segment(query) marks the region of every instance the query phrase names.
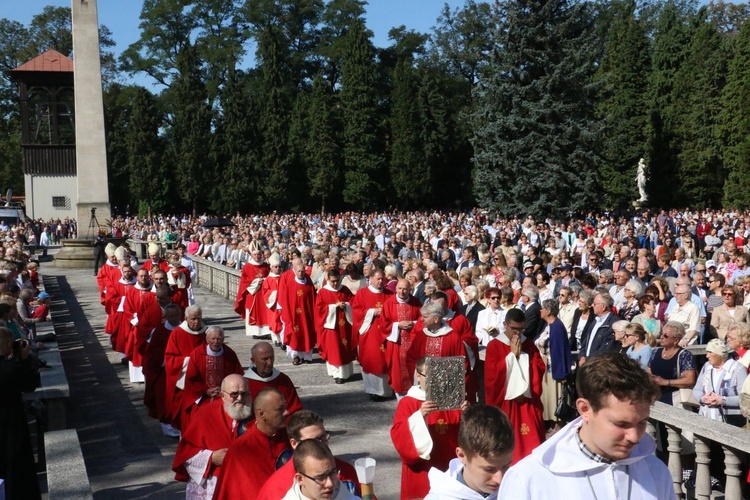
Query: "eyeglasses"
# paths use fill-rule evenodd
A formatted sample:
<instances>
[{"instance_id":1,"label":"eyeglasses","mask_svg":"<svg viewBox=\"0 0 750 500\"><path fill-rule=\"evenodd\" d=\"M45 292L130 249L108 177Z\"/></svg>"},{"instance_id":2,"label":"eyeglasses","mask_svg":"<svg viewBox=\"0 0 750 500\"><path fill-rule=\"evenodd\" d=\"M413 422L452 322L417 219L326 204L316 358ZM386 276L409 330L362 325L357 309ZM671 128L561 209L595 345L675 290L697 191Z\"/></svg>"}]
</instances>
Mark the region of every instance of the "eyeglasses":
<instances>
[{"instance_id":1,"label":"eyeglasses","mask_svg":"<svg viewBox=\"0 0 750 500\"><path fill-rule=\"evenodd\" d=\"M493 296L488 298L491 300L499 300L500 298L500 296Z\"/></svg>"},{"instance_id":2,"label":"eyeglasses","mask_svg":"<svg viewBox=\"0 0 750 500\"><path fill-rule=\"evenodd\" d=\"M521 332L524 330L524 326L511 326L507 324L506 325L506 330L510 330L516 332Z\"/></svg>"},{"instance_id":3,"label":"eyeglasses","mask_svg":"<svg viewBox=\"0 0 750 500\"><path fill-rule=\"evenodd\" d=\"M732 292L723 292L722 295L725 296L733 296L736 295Z\"/></svg>"},{"instance_id":4,"label":"eyeglasses","mask_svg":"<svg viewBox=\"0 0 750 500\"><path fill-rule=\"evenodd\" d=\"M244 391L232 391L234 392L220 391L227 395L232 399L237 399L240 397L246 397L250 396L250 392Z\"/></svg>"},{"instance_id":5,"label":"eyeglasses","mask_svg":"<svg viewBox=\"0 0 750 500\"><path fill-rule=\"evenodd\" d=\"M320 486L324 486L328 479L334 480L334 478L339 475L339 470L340 469L336 468L325 474L323 474L313 477L301 472L299 474L313 481Z\"/></svg>"}]
</instances>

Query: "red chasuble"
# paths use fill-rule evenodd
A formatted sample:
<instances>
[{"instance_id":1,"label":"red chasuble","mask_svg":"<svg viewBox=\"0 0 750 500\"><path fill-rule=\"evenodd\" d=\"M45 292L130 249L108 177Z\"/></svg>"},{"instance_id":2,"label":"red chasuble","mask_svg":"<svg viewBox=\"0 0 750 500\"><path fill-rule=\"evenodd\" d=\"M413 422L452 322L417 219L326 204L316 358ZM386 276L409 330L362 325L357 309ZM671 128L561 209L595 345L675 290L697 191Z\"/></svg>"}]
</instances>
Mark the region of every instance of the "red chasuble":
<instances>
[{"instance_id":1,"label":"red chasuble","mask_svg":"<svg viewBox=\"0 0 750 500\"><path fill-rule=\"evenodd\" d=\"M114 264L108 260L101 266L96 277L100 295L100 303L105 306L105 299L107 287L119 281L122 276L122 274L118 264Z\"/></svg>"},{"instance_id":2,"label":"red chasuble","mask_svg":"<svg viewBox=\"0 0 750 500\"><path fill-rule=\"evenodd\" d=\"M444 322L437 332L427 332L420 319L413 329L414 335L413 343L407 354L407 366L413 377L418 359L424 356L438 357L461 356L465 356L467 371L469 365L464 344L458 333L454 331Z\"/></svg>"},{"instance_id":3,"label":"red chasuble","mask_svg":"<svg viewBox=\"0 0 750 500\"><path fill-rule=\"evenodd\" d=\"M266 387L272 387L280 391L285 398L287 411L290 416L297 411L302 409L303 407L295 387L290 378L285 374L274 368L271 375L265 378L259 376L251 367L245 372L244 376L248 381L251 397L253 401L259 392Z\"/></svg>"},{"instance_id":4,"label":"red chasuble","mask_svg":"<svg viewBox=\"0 0 750 500\"><path fill-rule=\"evenodd\" d=\"M388 332L384 332L381 318L372 316L372 309L382 308L390 294L383 291L375 292L368 286L359 290L351 302L353 319L353 330L358 335L359 351L358 358L363 372L376 375L387 374L387 368L385 360L385 349L384 342Z\"/></svg>"},{"instance_id":5,"label":"red chasuble","mask_svg":"<svg viewBox=\"0 0 750 500\"><path fill-rule=\"evenodd\" d=\"M246 319L247 324L260 328L266 325L266 317L262 301L262 295L259 293L265 279L269 274L270 268L267 263L259 263L251 260L243 266L237 294L234 305L234 310L241 318ZM257 335L261 335L260 330Z\"/></svg>"},{"instance_id":6,"label":"red chasuble","mask_svg":"<svg viewBox=\"0 0 750 500\"><path fill-rule=\"evenodd\" d=\"M128 355L134 366L141 366L143 353L145 352L145 348L146 340L156 326L162 323L163 310L156 300L156 295L152 290L147 292L141 292L140 297L136 311L136 325L131 331L132 344L128 348Z\"/></svg>"},{"instance_id":7,"label":"red chasuble","mask_svg":"<svg viewBox=\"0 0 750 500\"><path fill-rule=\"evenodd\" d=\"M417 386L413 386L405 397L399 400L390 432L392 441L402 461L401 482L401 500L408 500L425 497L430 489L428 471L433 467L443 471L448 469L449 462L455 457L461 410L435 411L424 418L419 411L425 397L424 391Z\"/></svg>"},{"instance_id":8,"label":"red chasuble","mask_svg":"<svg viewBox=\"0 0 750 500\"><path fill-rule=\"evenodd\" d=\"M227 346L223 345L223 354L218 356L208 356L208 344L198 345L191 353L187 368L183 398L182 426L189 425L189 420L196 410L196 400L198 406L203 406L214 399L205 396L207 390L212 387L220 387L225 376L232 374L243 374L244 370L235 352ZM220 399L217 395L216 399Z\"/></svg>"},{"instance_id":9,"label":"red chasuble","mask_svg":"<svg viewBox=\"0 0 750 500\"><path fill-rule=\"evenodd\" d=\"M184 380L190 355L197 346L205 344L206 340L205 330L207 326L203 325L199 331L190 330L185 320L171 333L165 353L166 387L166 398L167 406L172 423L175 428L180 429L180 416L182 408Z\"/></svg>"},{"instance_id":10,"label":"red chasuble","mask_svg":"<svg viewBox=\"0 0 750 500\"><path fill-rule=\"evenodd\" d=\"M238 422L227 415L223 408L223 402L220 398L206 405L197 412L181 436L172 466L176 480L186 482L190 480L184 463L202 450L216 451L230 446L237 436L238 428ZM221 468L210 463L204 477L219 475ZM246 427L254 426L252 420Z\"/></svg>"},{"instance_id":11,"label":"red chasuble","mask_svg":"<svg viewBox=\"0 0 750 500\"><path fill-rule=\"evenodd\" d=\"M166 403L166 374L164 364L164 357L167 344L174 327L166 321L156 327L150 334L150 341L145 343L143 362L143 371L145 379L144 404L148 409L149 416L165 423L169 421Z\"/></svg>"},{"instance_id":12,"label":"red chasuble","mask_svg":"<svg viewBox=\"0 0 750 500\"><path fill-rule=\"evenodd\" d=\"M318 337L319 355L332 366L340 367L352 363L356 358L356 345L351 322L352 318L350 302L354 296L348 288L342 285L338 290L332 289L329 284L318 291L316 302L315 320ZM347 303L347 309L336 308L335 304L340 302Z\"/></svg>"},{"instance_id":13,"label":"red chasuble","mask_svg":"<svg viewBox=\"0 0 750 500\"><path fill-rule=\"evenodd\" d=\"M504 334L500 334L497 338L491 340L487 346L485 364L485 403L499 407L508 417L514 429L516 443L513 456L514 464L531 453L533 449L544 441L543 405L541 401L542 381L545 370L545 364L537 348L531 340L527 339L522 342L522 353L528 354L528 374L523 374L522 364L518 358L515 362L513 369L524 377L529 391L510 400L505 400L509 382L506 359L510 353L510 347Z\"/></svg>"},{"instance_id":14,"label":"red chasuble","mask_svg":"<svg viewBox=\"0 0 750 500\"><path fill-rule=\"evenodd\" d=\"M245 433L234 441L230 447L224 459L222 470L214 495L214 500L222 500L255 499L265 483L277 469L283 465L283 456L291 460L291 447L285 429L280 430L273 436L267 436L251 424Z\"/></svg>"},{"instance_id":15,"label":"red chasuble","mask_svg":"<svg viewBox=\"0 0 750 500\"><path fill-rule=\"evenodd\" d=\"M293 350L301 352L311 352L316 344L314 313L315 309L315 289L309 276L305 275L305 284L300 284L293 275L286 279L281 280L278 296L278 302L281 307L281 316L284 332L284 343Z\"/></svg>"},{"instance_id":16,"label":"red chasuble","mask_svg":"<svg viewBox=\"0 0 750 500\"><path fill-rule=\"evenodd\" d=\"M264 315L264 321L268 326L272 333L276 334L280 334L282 326L281 323L281 315L280 311L277 307L278 299L278 292L280 279L280 275L269 274L263 282L261 290L262 297L258 299L263 303L258 305L262 308Z\"/></svg>"},{"instance_id":17,"label":"red chasuble","mask_svg":"<svg viewBox=\"0 0 750 500\"><path fill-rule=\"evenodd\" d=\"M447 325L457 333L464 343L469 361L469 368L467 372L466 385L467 399L471 404L477 401L478 382L474 369L479 358L478 348L479 342L467 318L460 314L449 311L447 315L443 318Z\"/></svg>"},{"instance_id":18,"label":"red chasuble","mask_svg":"<svg viewBox=\"0 0 750 500\"><path fill-rule=\"evenodd\" d=\"M293 485L294 481L295 472L293 462L291 459L282 467L274 472L263 487L255 500L277 500L282 499ZM347 462L334 457L339 472L338 477L342 484L342 488L353 489L353 493L357 496L361 496L359 486L359 481L354 467Z\"/></svg>"},{"instance_id":19,"label":"red chasuble","mask_svg":"<svg viewBox=\"0 0 750 500\"><path fill-rule=\"evenodd\" d=\"M188 306L189 305L188 296L188 289L191 285L190 272L185 266L179 266L175 268L170 266L167 272L168 285L169 285L172 292L172 302L178 305L183 314Z\"/></svg>"},{"instance_id":20,"label":"red chasuble","mask_svg":"<svg viewBox=\"0 0 750 500\"><path fill-rule=\"evenodd\" d=\"M399 301L396 295L392 295L383 303L382 322L384 333L390 339L385 343L386 351L386 360L389 377L389 383L396 393L406 393L414 384L413 373L409 372L406 363L406 355L413 342L413 330L403 330L398 328L398 322L403 321L417 321L420 317L421 302L415 297L411 295L404 304Z\"/></svg>"},{"instance_id":21,"label":"red chasuble","mask_svg":"<svg viewBox=\"0 0 750 500\"><path fill-rule=\"evenodd\" d=\"M130 332L132 313L128 316L125 305L127 291L133 287L136 281L126 282L122 278L119 281L107 287L107 292L106 303L109 310L107 323L107 327L110 332L112 345L114 350L119 353L126 353L127 349L127 344Z\"/></svg>"},{"instance_id":22,"label":"red chasuble","mask_svg":"<svg viewBox=\"0 0 750 500\"><path fill-rule=\"evenodd\" d=\"M142 264L141 268L148 270L150 274L158 268L166 273L169 271L169 267L168 262L160 258L156 264L151 260L148 260Z\"/></svg>"}]
</instances>

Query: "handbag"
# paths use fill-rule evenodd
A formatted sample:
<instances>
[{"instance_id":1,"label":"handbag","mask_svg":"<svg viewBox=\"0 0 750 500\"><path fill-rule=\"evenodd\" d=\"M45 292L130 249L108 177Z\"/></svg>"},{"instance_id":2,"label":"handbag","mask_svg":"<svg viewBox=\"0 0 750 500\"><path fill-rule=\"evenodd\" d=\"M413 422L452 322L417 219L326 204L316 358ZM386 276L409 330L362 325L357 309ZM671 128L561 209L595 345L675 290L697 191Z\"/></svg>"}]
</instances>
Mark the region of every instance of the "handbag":
<instances>
[{"instance_id":1,"label":"handbag","mask_svg":"<svg viewBox=\"0 0 750 500\"><path fill-rule=\"evenodd\" d=\"M690 407L699 407L700 405L693 395L693 391L692 388L681 388L674 391L672 395L672 402L673 406L685 409L690 409ZM683 355L684 352L689 354L687 350L682 350L678 353L677 368L677 379L681 378L680 360L679 357Z\"/></svg>"},{"instance_id":2,"label":"handbag","mask_svg":"<svg viewBox=\"0 0 750 500\"><path fill-rule=\"evenodd\" d=\"M578 417L578 412L576 404L577 396L576 390L574 384L570 383L562 384L562 391L555 410L554 414L557 419L564 422L570 422L574 420Z\"/></svg>"}]
</instances>

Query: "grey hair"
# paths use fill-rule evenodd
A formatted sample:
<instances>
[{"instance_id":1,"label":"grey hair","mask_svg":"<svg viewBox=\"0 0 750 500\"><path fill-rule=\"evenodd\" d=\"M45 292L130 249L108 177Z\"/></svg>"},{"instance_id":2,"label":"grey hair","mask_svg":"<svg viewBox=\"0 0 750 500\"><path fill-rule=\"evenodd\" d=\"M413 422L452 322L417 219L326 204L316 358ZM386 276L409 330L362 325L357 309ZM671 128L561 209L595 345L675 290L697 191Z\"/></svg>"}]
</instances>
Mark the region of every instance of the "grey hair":
<instances>
[{"instance_id":1,"label":"grey hair","mask_svg":"<svg viewBox=\"0 0 750 500\"><path fill-rule=\"evenodd\" d=\"M195 313L202 315L202 310L200 306L196 305L189 305L185 310L185 317L189 316L190 314Z\"/></svg>"},{"instance_id":2,"label":"grey hair","mask_svg":"<svg viewBox=\"0 0 750 500\"><path fill-rule=\"evenodd\" d=\"M675 332L679 339L681 339L685 336L686 332L685 326L681 323L676 321L668 321L661 330L663 330L669 327L673 328Z\"/></svg>"},{"instance_id":3,"label":"grey hair","mask_svg":"<svg viewBox=\"0 0 750 500\"><path fill-rule=\"evenodd\" d=\"M601 292L596 295L600 295L599 296L606 306L608 310L611 310L613 306L614 302L613 298L612 297L609 293L605 292Z\"/></svg>"},{"instance_id":4,"label":"grey hair","mask_svg":"<svg viewBox=\"0 0 750 500\"><path fill-rule=\"evenodd\" d=\"M522 295L527 297L533 302L538 300L539 296L539 291L537 287L533 285L528 285L522 288Z\"/></svg>"},{"instance_id":5,"label":"grey hair","mask_svg":"<svg viewBox=\"0 0 750 500\"><path fill-rule=\"evenodd\" d=\"M553 316L557 316L559 312L559 307L557 301L553 299L546 299L542 301L541 307L549 312Z\"/></svg>"},{"instance_id":6,"label":"grey hair","mask_svg":"<svg viewBox=\"0 0 750 500\"><path fill-rule=\"evenodd\" d=\"M626 283L625 288L634 293L636 297L640 297L643 293L643 288L640 282L636 280L631 280Z\"/></svg>"},{"instance_id":7,"label":"grey hair","mask_svg":"<svg viewBox=\"0 0 750 500\"><path fill-rule=\"evenodd\" d=\"M465 297L470 301L475 300L477 296L478 292L478 291L477 287L473 285L468 285L470 286L465 287L464 292Z\"/></svg>"},{"instance_id":8,"label":"grey hair","mask_svg":"<svg viewBox=\"0 0 750 500\"><path fill-rule=\"evenodd\" d=\"M205 332L207 336L212 333L216 332L221 334L222 336L226 335L222 327L215 325L214 325L207 327L207 328Z\"/></svg>"},{"instance_id":9,"label":"grey hair","mask_svg":"<svg viewBox=\"0 0 750 500\"><path fill-rule=\"evenodd\" d=\"M442 318L444 314L444 309L442 305L434 302L430 302L422 307L419 312L424 316L428 317L433 316L438 316Z\"/></svg>"}]
</instances>

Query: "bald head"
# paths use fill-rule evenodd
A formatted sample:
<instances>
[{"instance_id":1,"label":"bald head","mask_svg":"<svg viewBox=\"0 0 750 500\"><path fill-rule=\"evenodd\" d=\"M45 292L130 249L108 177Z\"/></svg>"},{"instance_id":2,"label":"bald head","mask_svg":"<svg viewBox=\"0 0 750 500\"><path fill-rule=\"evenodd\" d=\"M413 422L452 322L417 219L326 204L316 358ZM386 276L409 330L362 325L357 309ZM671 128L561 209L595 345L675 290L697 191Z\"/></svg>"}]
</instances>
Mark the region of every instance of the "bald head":
<instances>
[{"instance_id":1,"label":"bald head","mask_svg":"<svg viewBox=\"0 0 750 500\"><path fill-rule=\"evenodd\" d=\"M275 356L273 348L269 342L259 342L252 347L251 352L251 360L254 366L254 370L260 377L265 378L269 377L272 375L274 367Z\"/></svg>"},{"instance_id":2,"label":"bald head","mask_svg":"<svg viewBox=\"0 0 750 500\"><path fill-rule=\"evenodd\" d=\"M409 298L411 291L411 286L410 282L406 279L399 279L396 286L396 293L398 298L402 300L406 300Z\"/></svg>"}]
</instances>

